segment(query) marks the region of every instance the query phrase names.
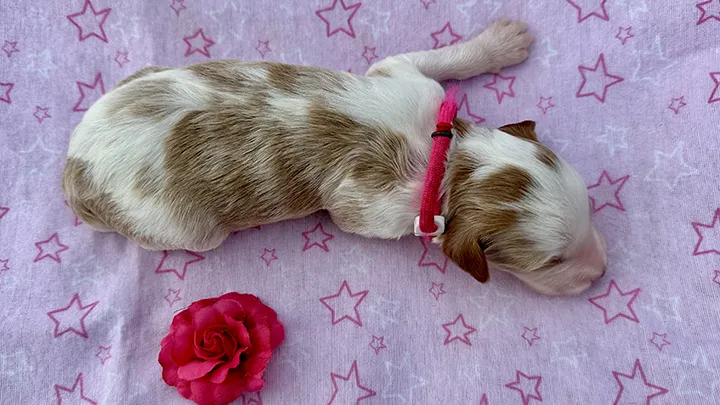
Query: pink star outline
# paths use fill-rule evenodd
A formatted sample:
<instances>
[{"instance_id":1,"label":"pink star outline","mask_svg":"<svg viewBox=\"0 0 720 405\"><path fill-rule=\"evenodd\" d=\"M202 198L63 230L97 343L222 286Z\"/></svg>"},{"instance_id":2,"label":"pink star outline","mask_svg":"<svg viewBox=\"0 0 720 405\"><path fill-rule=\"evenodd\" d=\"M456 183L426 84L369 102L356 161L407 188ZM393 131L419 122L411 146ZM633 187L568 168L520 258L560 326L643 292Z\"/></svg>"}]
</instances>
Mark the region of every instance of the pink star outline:
<instances>
[{"instance_id":1,"label":"pink star outline","mask_svg":"<svg viewBox=\"0 0 720 405\"><path fill-rule=\"evenodd\" d=\"M606 325L621 317L636 323L640 322L632 306L642 289L639 288L626 292L621 291L614 280L611 280L606 292L600 295L592 297L588 299L590 303L603 311L604 321ZM611 294L620 296L621 297L631 296L626 302L627 309L630 313L629 315L621 311L608 318L608 310L598 302L610 297ZM614 290L617 294L613 294Z\"/></svg>"},{"instance_id":2,"label":"pink star outline","mask_svg":"<svg viewBox=\"0 0 720 405\"><path fill-rule=\"evenodd\" d=\"M82 224L82 223L77 216L74 216L74 226L76 227ZM69 207L67 200L64 200L65 205Z\"/></svg>"},{"instance_id":3,"label":"pink star outline","mask_svg":"<svg viewBox=\"0 0 720 405\"><path fill-rule=\"evenodd\" d=\"M715 283L719 285L720 285L720 270L714 270L714 276L712 280ZM7 264L7 259L6 262Z\"/></svg>"},{"instance_id":4,"label":"pink star outline","mask_svg":"<svg viewBox=\"0 0 720 405\"><path fill-rule=\"evenodd\" d=\"M376 355L379 355L380 351L385 348L387 348L387 347L384 343L384 338L383 336L379 337L372 335L372 341L369 343L369 347L373 349L374 350Z\"/></svg>"},{"instance_id":5,"label":"pink star outline","mask_svg":"<svg viewBox=\"0 0 720 405\"><path fill-rule=\"evenodd\" d=\"M35 111L33 115L40 124L46 119L52 117L49 113L49 108L45 108L38 106L36 106Z\"/></svg>"},{"instance_id":6,"label":"pink star outline","mask_svg":"<svg viewBox=\"0 0 720 405\"><path fill-rule=\"evenodd\" d=\"M698 241L693 251L693 256L695 256L712 253L720 255L720 246L712 247L704 250L700 250L705 237L700 228L713 229L717 226L719 227L717 231L720 235L720 208L717 208L710 224L704 224L697 222L692 222L692 225L695 231L698 236Z\"/></svg>"},{"instance_id":7,"label":"pink star outline","mask_svg":"<svg viewBox=\"0 0 720 405\"><path fill-rule=\"evenodd\" d=\"M706 7L712 5L715 0L706 0L706 1L696 4L696 8L702 12L696 24L699 25L704 23L712 19L720 21L720 4L716 4L717 12L708 13Z\"/></svg>"},{"instance_id":8,"label":"pink star outline","mask_svg":"<svg viewBox=\"0 0 720 405\"><path fill-rule=\"evenodd\" d=\"M501 104L504 97L506 96L514 98L515 94L512 86L513 86L516 77L512 76L505 77L497 73L495 73L493 77L493 81L486 84L482 87L493 90L495 92L498 104ZM498 87L498 79L507 84L506 88L500 89Z\"/></svg>"},{"instance_id":9,"label":"pink star outline","mask_svg":"<svg viewBox=\"0 0 720 405\"><path fill-rule=\"evenodd\" d=\"M179 301L183 298L179 295L182 289L177 289L168 288L168 292L164 297L164 299L169 305L171 307L173 306L175 302Z\"/></svg>"},{"instance_id":10,"label":"pink star outline","mask_svg":"<svg viewBox=\"0 0 720 405\"><path fill-rule=\"evenodd\" d=\"M618 30L618 32L615 37L619 40L620 40L622 45L625 45L628 39L634 37L634 34L631 33L632 28L631 26L625 27L620 26Z\"/></svg>"},{"instance_id":11,"label":"pink star outline","mask_svg":"<svg viewBox=\"0 0 720 405\"><path fill-rule=\"evenodd\" d=\"M121 69L127 63L131 62L128 58L128 52L126 51L119 51L119 49L116 53L114 60L118 65Z\"/></svg>"},{"instance_id":12,"label":"pink star outline","mask_svg":"<svg viewBox=\"0 0 720 405\"><path fill-rule=\"evenodd\" d=\"M5 40L3 45L2 50L6 53L7 57L11 57L12 53L19 52L19 49L17 47L17 41L11 41Z\"/></svg>"},{"instance_id":13,"label":"pink star outline","mask_svg":"<svg viewBox=\"0 0 720 405\"><path fill-rule=\"evenodd\" d=\"M100 87L101 94L105 94L104 84L102 76L102 73L98 72L96 75L92 85L82 82L76 82L80 95L80 97L75 105L72 110L76 112L83 112L89 109L85 107L81 107L81 105L84 101L86 96L85 89L95 90L99 85Z\"/></svg>"},{"instance_id":14,"label":"pink star outline","mask_svg":"<svg viewBox=\"0 0 720 405\"><path fill-rule=\"evenodd\" d=\"M362 56L366 61L369 66L371 64L373 60L377 59L378 57L375 53L376 47L372 47L372 48L366 45L364 48L364 53L363 51Z\"/></svg>"},{"instance_id":15,"label":"pink star outline","mask_svg":"<svg viewBox=\"0 0 720 405\"><path fill-rule=\"evenodd\" d=\"M338 292L335 294L320 298L320 302L331 311L331 325L335 325L346 319L362 327L363 324L358 311L358 307L363 301L370 290L365 290L354 294L352 293L346 280L344 280ZM336 299L355 299L353 309L355 316L344 314L340 317L336 319L336 309L329 303ZM341 298L342 295L345 295L349 298ZM347 294L342 294L344 290Z\"/></svg>"},{"instance_id":16,"label":"pink star outline","mask_svg":"<svg viewBox=\"0 0 720 405\"><path fill-rule=\"evenodd\" d=\"M609 21L609 17L607 12L605 8L605 4L608 0L601 0L600 5L601 15L596 8L592 12L585 14L583 17L583 11L581 6L576 3L572 0L566 0L569 4L578 10L578 23L580 23L592 16L599 18L605 21Z\"/></svg>"},{"instance_id":17,"label":"pink star outline","mask_svg":"<svg viewBox=\"0 0 720 405\"><path fill-rule=\"evenodd\" d=\"M603 53L601 53L594 67L592 68L583 65L579 65L578 68L582 78L581 84L576 93L577 98L592 96L604 104L608 88L621 82L624 81L624 78L614 75L608 73ZM587 92L582 92L587 82L586 72L597 72L599 68L602 68L603 80L603 85L602 96L595 91ZM609 77L613 80L608 80Z\"/></svg>"},{"instance_id":18,"label":"pink star outline","mask_svg":"<svg viewBox=\"0 0 720 405\"><path fill-rule=\"evenodd\" d=\"M661 352L663 347L671 344L671 343L667 338L667 333L660 334L653 331L651 339L648 341L652 344Z\"/></svg>"},{"instance_id":19,"label":"pink star outline","mask_svg":"<svg viewBox=\"0 0 720 405\"><path fill-rule=\"evenodd\" d=\"M192 256L192 258L185 261L181 272L175 268L163 268L164 265L169 256L169 252L164 250L162 259L156 268L155 271L156 274L169 273L174 273L180 280L184 280L187 272L188 266L197 262L201 261L205 259L205 257L197 253L188 251L182 251L188 256Z\"/></svg>"},{"instance_id":20,"label":"pink star outline","mask_svg":"<svg viewBox=\"0 0 720 405\"><path fill-rule=\"evenodd\" d=\"M6 271L9 271L10 269L9 265L8 267L9 259L0 259L0 274L1 274Z\"/></svg>"},{"instance_id":21,"label":"pink star outline","mask_svg":"<svg viewBox=\"0 0 720 405\"><path fill-rule=\"evenodd\" d=\"M0 102L1 101L11 105L12 101L10 94L12 90L14 87L14 83L6 83L0 82L0 94L4 91L4 95L0 95Z\"/></svg>"},{"instance_id":22,"label":"pink star outline","mask_svg":"<svg viewBox=\"0 0 720 405\"><path fill-rule=\"evenodd\" d=\"M100 359L101 365L104 365L106 361L113 357L110 351L112 347L113 346L110 346L106 347L101 345L99 346L99 350L96 354L96 358L97 357Z\"/></svg>"},{"instance_id":23,"label":"pink star outline","mask_svg":"<svg viewBox=\"0 0 720 405\"><path fill-rule=\"evenodd\" d=\"M444 345L447 345L452 342L456 340L460 341L469 346L473 346L469 339L468 335L475 333L477 329L466 324L466 323L462 314L458 314L454 321L442 324L442 328L446 331L447 334L444 341ZM456 334L449 328L456 326L459 321L465 330L462 335Z\"/></svg>"},{"instance_id":24,"label":"pink star outline","mask_svg":"<svg viewBox=\"0 0 720 405\"><path fill-rule=\"evenodd\" d=\"M720 72L711 72L710 75L715 84L711 94L708 100L708 104L720 101ZM1 86L3 84L1 83L0 83Z\"/></svg>"},{"instance_id":25,"label":"pink star outline","mask_svg":"<svg viewBox=\"0 0 720 405\"><path fill-rule=\"evenodd\" d=\"M4 207L0 206L0 219L1 219L9 212L10 208L6 207Z\"/></svg>"},{"instance_id":26,"label":"pink star outline","mask_svg":"<svg viewBox=\"0 0 720 405\"><path fill-rule=\"evenodd\" d=\"M333 0L333 4L329 7L316 10L315 13L326 25L326 36L329 37L339 32L343 32L352 38L355 38L355 33L352 24L352 20L355 15L362 4L361 2L347 6L343 0ZM334 14L338 14L337 11L342 12L346 22L345 26L339 25L331 29L332 23L323 14L329 13ZM336 10L338 3L339 3L343 10Z\"/></svg>"},{"instance_id":27,"label":"pink star outline","mask_svg":"<svg viewBox=\"0 0 720 405\"><path fill-rule=\"evenodd\" d=\"M524 331L522 335L522 338L526 340L529 345L532 346L535 341L541 339L537 334L537 327L533 328L529 328L525 326L524 327Z\"/></svg>"},{"instance_id":28,"label":"pink star outline","mask_svg":"<svg viewBox=\"0 0 720 405\"><path fill-rule=\"evenodd\" d=\"M419 0L423 5L426 10L428 10L430 5L436 3L436 0Z\"/></svg>"},{"instance_id":29,"label":"pink star outline","mask_svg":"<svg viewBox=\"0 0 720 405\"><path fill-rule=\"evenodd\" d=\"M316 246L325 251L325 252L329 252L329 249L326 243L335 237L331 234L325 232L324 228L321 223L318 223L313 229L302 232L305 242L304 246L302 249L303 252L308 250L313 247ZM318 242L314 237L318 231L323 235L322 241Z\"/></svg>"},{"instance_id":30,"label":"pink star outline","mask_svg":"<svg viewBox=\"0 0 720 405\"><path fill-rule=\"evenodd\" d=\"M541 109L544 115L546 114L549 109L555 107L555 106L552 102L552 96L551 96L547 98L540 96L540 100L539 101L536 105L539 109Z\"/></svg>"},{"instance_id":31,"label":"pink star outline","mask_svg":"<svg viewBox=\"0 0 720 405\"><path fill-rule=\"evenodd\" d=\"M668 109L672 110L676 115L679 114L680 109L686 105L685 97L684 96L680 96L680 97L671 99L671 103L668 105Z\"/></svg>"},{"instance_id":32,"label":"pink star outline","mask_svg":"<svg viewBox=\"0 0 720 405\"><path fill-rule=\"evenodd\" d=\"M182 38L187 45L187 49L185 53L185 57L189 57L191 55L195 53L200 53L208 58L212 57L211 56L208 49L216 43L210 38L206 37L204 32L202 28L200 28L192 35ZM198 37L202 40L203 44L201 47L198 47L190 41L195 41Z\"/></svg>"},{"instance_id":33,"label":"pink star outline","mask_svg":"<svg viewBox=\"0 0 720 405\"><path fill-rule=\"evenodd\" d=\"M266 263L266 267L269 267L271 262L275 260L279 260L275 254L276 249L270 249L264 248L263 254L259 257Z\"/></svg>"},{"instance_id":34,"label":"pink star outline","mask_svg":"<svg viewBox=\"0 0 720 405\"><path fill-rule=\"evenodd\" d=\"M69 332L72 332L81 337L88 340L88 334L85 325L84 320L93 310L99 302L99 301L94 302L87 305L83 306L78 293L75 293L69 304L65 307L56 309L46 313L56 325L53 332L53 336L57 338ZM76 308L76 312L84 311L83 316L79 318L80 330L78 330L73 326L67 327L60 331L61 321L56 319L54 315L70 310L74 305Z\"/></svg>"},{"instance_id":35,"label":"pink star outline","mask_svg":"<svg viewBox=\"0 0 720 405\"><path fill-rule=\"evenodd\" d=\"M332 405L339 391L338 383L337 380L342 380L348 382L354 376L355 383L356 387L367 393L362 396L356 398L355 405L359 405L361 401L372 396L376 395L376 392L360 384L358 371L357 366L357 361L354 359L349 372L346 377L335 373L330 373L331 378L334 389L331 397L327 405Z\"/></svg>"},{"instance_id":36,"label":"pink star outline","mask_svg":"<svg viewBox=\"0 0 720 405\"><path fill-rule=\"evenodd\" d=\"M83 378L83 374L79 373L72 387L73 388L69 388L55 384L54 387L56 393L57 405L62 405L62 399L61 390L69 393L74 393L78 386L80 391L80 399L92 405L97 405L97 402L87 397L84 392Z\"/></svg>"},{"instance_id":37,"label":"pink star outline","mask_svg":"<svg viewBox=\"0 0 720 405\"><path fill-rule=\"evenodd\" d=\"M438 283L432 282L432 285L429 291L432 294L436 301L439 300L440 295L446 294L446 292L444 289L444 284L442 283L436 284Z\"/></svg>"},{"instance_id":38,"label":"pink star outline","mask_svg":"<svg viewBox=\"0 0 720 405\"><path fill-rule=\"evenodd\" d=\"M486 121L484 118L471 112L468 99L468 93L464 93L458 105L458 110L462 110L464 106L465 112L465 116L470 118L474 123L478 125Z\"/></svg>"},{"instance_id":39,"label":"pink star outline","mask_svg":"<svg viewBox=\"0 0 720 405\"><path fill-rule=\"evenodd\" d=\"M33 262L35 263L46 258L49 258L54 261L58 263L63 262L59 254L64 251L70 248L66 245L62 244L59 239L57 232L51 235L48 239L41 241L35 242L35 245L39 251L36 257ZM45 245L53 244L55 246L53 254L45 252Z\"/></svg>"},{"instance_id":40,"label":"pink star outline","mask_svg":"<svg viewBox=\"0 0 720 405\"><path fill-rule=\"evenodd\" d=\"M424 238L420 238L421 243L423 247L423 252L419 260L418 265L420 267L434 267L443 274L445 275L449 260L440 249L434 246L432 242L428 241ZM432 251L436 257L430 258L431 252ZM442 255L442 257L438 259L437 255Z\"/></svg>"},{"instance_id":41,"label":"pink star outline","mask_svg":"<svg viewBox=\"0 0 720 405\"><path fill-rule=\"evenodd\" d=\"M260 55L263 60L266 54L271 52L272 51L269 46L269 40L267 41L262 41L258 40L258 44L255 49Z\"/></svg>"},{"instance_id":42,"label":"pink star outline","mask_svg":"<svg viewBox=\"0 0 720 405\"><path fill-rule=\"evenodd\" d=\"M649 383L643 370L639 359L635 359L634 366L631 375L621 373L617 371L612 371L613 376L618 384L619 388L618 394L613 404L614 405L621 405L622 396L625 388L621 379L621 377L625 379L634 380L639 372L640 376L644 385L651 388L656 391L652 394L646 396L645 405L650 405L650 400L653 398L668 393L667 389Z\"/></svg>"},{"instance_id":43,"label":"pink star outline","mask_svg":"<svg viewBox=\"0 0 720 405\"><path fill-rule=\"evenodd\" d=\"M519 370L516 370L516 380L505 384L504 386L507 388L518 391L521 395L523 405L529 405L531 398L542 402L542 397L539 391L539 388L542 381L542 376L529 376ZM526 393L521 384L521 379L533 381L535 385L534 386L534 393Z\"/></svg>"},{"instance_id":44,"label":"pink star outline","mask_svg":"<svg viewBox=\"0 0 720 405\"><path fill-rule=\"evenodd\" d=\"M456 34L453 30L449 21L448 21L441 30L433 32L430 35L434 41L433 49L438 49L446 46L455 44L463 38L461 35ZM444 38L449 35L452 39L447 43L444 41L450 38Z\"/></svg>"},{"instance_id":45,"label":"pink star outline","mask_svg":"<svg viewBox=\"0 0 720 405\"><path fill-rule=\"evenodd\" d=\"M184 5L185 0L172 0L172 4L171 2L170 7L176 14L176 16L179 16L181 11L186 9L185 3Z\"/></svg>"},{"instance_id":46,"label":"pink star outline","mask_svg":"<svg viewBox=\"0 0 720 405\"><path fill-rule=\"evenodd\" d=\"M90 0L85 0L83 8L81 11L76 13L67 15L68 20L78 28L78 38L80 42L84 41L90 37L93 36L107 43L108 39L104 30L104 24L112 9L108 8L99 11L96 11ZM100 35L97 34L94 26L89 34L84 35L83 27L75 20L79 17L85 17L89 7L92 12L96 21L97 21L97 17L101 15L101 19L97 25L97 29L99 27Z\"/></svg>"},{"instance_id":47,"label":"pink star outline","mask_svg":"<svg viewBox=\"0 0 720 405\"><path fill-rule=\"evenodd\" d=\"M484 392L481 398L479 405L488 405L488 401L487 396Z\"/></svg>"},{"instance_id":48,"label":"pink star outline","mask_svg":"<svg viewBox=\"0 0 720 405\"><path fill-rule=\"evenodd\" d=\"M615 180L612 180L606 170L603 170L597 183L587 187L587 188L591 195L589 197L592 203L593 213L596 213L608 206L621 211L626 211L620 199L619 194L628 179L629 179L630 175L626 175ZM601 205L597 199L597 195L593 198L591 190L598 188L599 191L603 187L614 186L617 184L614 194L615 202L607 201L603 201Z\"/></svg>"}]
</instances>

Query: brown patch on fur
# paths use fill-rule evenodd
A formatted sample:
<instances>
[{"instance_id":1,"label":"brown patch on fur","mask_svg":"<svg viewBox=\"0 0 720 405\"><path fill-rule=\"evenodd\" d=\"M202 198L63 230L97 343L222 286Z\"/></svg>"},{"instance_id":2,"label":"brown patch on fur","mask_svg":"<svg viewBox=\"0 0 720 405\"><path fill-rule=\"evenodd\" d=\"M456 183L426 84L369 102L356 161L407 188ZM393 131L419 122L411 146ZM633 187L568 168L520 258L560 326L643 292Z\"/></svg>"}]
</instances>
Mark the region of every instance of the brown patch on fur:
<instances>
[{"instance_id":1,"label":"brown patch on fur","mask_svg":"<svg viewBox=\"0 0 720 405\"><path fill-rule=\"evenodd\" d=\"M472 128L473 124L469 121L463 119L455 118L453 121L453 126L457 135L462 138L467 136L470 132L471 127Z\"/></svg>"},{"instance_id":2,"label":"brown patch on fur","mask_svg":"<svg viewBox=\"0 0 720 405\"><path fill-rule=\"evenodd\" d=\"M559 161L557 155L544 145L537 143L536 158L541 162L552 169L556 169L558 165Z\"/></svg>"},{"instance_id":3,"label":"brown patch on fur","mask_svg":"<svg viewBox=\"0 0 720 405\"><path fill-rule=\"evenodd\" d=\"M294 65L275 63L268 64L267 74L268 82L274 88L291 93L296 91L297 89L299 74L298 68Z\"/></svg>"},{"instance_id":4,"label":"brown patch on fur","mask_svg":"<svg viewBox=\"0 0 720 405\"><path fill-rule=\"evenodd\" d=\"M162 190L162 182L158 176L154 174L152 169L149 165L140 169L137 174L137 177L134 184L133 189L140 197L148 197L156 195Z\"/></svg>"},{"instance_id":5,"label":"brown patch on fur","mask_svg":"<svg viewBox=\"0 0 720 405\"><path fill-rule=\"evenodd\" d=\"M143 68L128 76L116 84L115 89L116 89L136 79L155 73L165 71L171 69L167 67L157 66L148 66Z\"/></svg>"},{"instance_id":6,"label":"brown patch on fur","mask_svg":"<svg viewBox=\"0 0 720 405\"><path fill-rule=\"evenodd\" d=\"M122 88L112 91L118 91L117 96L111 100L112 104L107 109L108 112L119 118L141 117L159 120L167 116L171 111L172 105L170 101L178 97L178 93L174 90L175 82L172 78L157 78L159 79L146 80L141 83L136 82L128 84Z\"/></svg>"},{"instance_id":7,"label":"brown patch on fur","mask_svg":"<svg viewBox=\"0 0 720 405\"><path fill-rule=\"evenodd\" d=\"M231 92L241 90L248 87L248 78L239 67L244 66L250 66L259 65L256 63L245 63L229 60L219 60L206 62L189 66L186 68L194 73L198 76L211 82L212 86L220 90L229 91Z\"/></svg>"},{"instance_id":8,"label":"brown patch on fur","mask_svg":"<svg viewBox=\"0 0 720 405\"><path fill-rule=\"evenodd\" d=\"M370 76L391 77L393 77L391 71L385 69L379 68L378 69L374 69L369 75Z\"/></svg>"},{"instance_id":9,"label":"brown patch on fur","mask_svg":"<svg viewBox=\"0 0 720 405\"><path fill-rule=\"evenodd\" d=\"M527 120L517 123L510 124L500 127L499 130L500 130L514 136L534 142L538 142L537 136L535 132L535 122Z\"/></svg>"}]
</instances>

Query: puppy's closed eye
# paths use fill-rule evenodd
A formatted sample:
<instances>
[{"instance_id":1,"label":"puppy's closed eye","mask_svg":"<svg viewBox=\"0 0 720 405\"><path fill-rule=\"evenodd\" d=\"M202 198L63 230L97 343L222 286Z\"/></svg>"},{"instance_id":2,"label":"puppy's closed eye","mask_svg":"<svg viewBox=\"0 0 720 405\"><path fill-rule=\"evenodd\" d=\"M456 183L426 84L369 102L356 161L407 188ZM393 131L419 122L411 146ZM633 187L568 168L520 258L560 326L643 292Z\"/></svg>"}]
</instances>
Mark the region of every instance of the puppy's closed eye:
<instances>
[{"instance_id":1,"label":"puppy's closed eye","mask_svg":"<svg viewBox=\"0 0 720 405\"><path fill-rule=\"evenodd\" d=\"M554 256L548 260L546 264L546 266L553 266L558 265L564 262L564 259L560 256Z\"/></svg>"}]
</instances>

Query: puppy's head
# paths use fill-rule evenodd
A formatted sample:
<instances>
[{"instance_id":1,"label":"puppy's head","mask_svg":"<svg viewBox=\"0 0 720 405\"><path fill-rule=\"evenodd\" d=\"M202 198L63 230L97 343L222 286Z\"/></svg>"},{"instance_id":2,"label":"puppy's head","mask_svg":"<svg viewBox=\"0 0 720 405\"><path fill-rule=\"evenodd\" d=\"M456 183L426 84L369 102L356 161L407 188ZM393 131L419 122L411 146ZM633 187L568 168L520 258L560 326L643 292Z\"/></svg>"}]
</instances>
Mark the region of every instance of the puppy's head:
<instances>
[{"instance_id":1,"label":"puppy's head","mask_svg":"<svg viewBox=\"0 0 720 405\"><path fill-rule=\"evenodd\" d=\"M447 233L440 238L443 250L456 264L479 281L485 282L489 279L488 266L512 273L537 292L552 295L578 294L588 288L592 281L603 276L606 265L606 248L604 239L591 223L591 212L586 186L576 171L546 147L539 143L534 131L535 123L530 121L504 126L497 130L460 125L461 133L457 147L451 154L444 186L446 197L444 210L448 221Z\"/></svg>"}]
</instances>

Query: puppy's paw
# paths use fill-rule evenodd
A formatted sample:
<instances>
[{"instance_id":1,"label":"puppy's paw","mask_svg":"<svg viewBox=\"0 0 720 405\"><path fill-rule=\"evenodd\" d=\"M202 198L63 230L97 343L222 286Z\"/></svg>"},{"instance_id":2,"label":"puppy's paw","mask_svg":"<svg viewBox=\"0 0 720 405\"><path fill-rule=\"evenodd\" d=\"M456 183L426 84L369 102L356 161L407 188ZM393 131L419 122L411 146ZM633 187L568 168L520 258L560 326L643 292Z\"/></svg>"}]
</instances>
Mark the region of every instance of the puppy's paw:
<instances>
[{"instance_id":1,"label":"puppy's paw","mask_svg":"<svg viewBox=\"0 0 720 405\"><path fill-rule=\"evenodd\" d=\"M527 31L528 27L526 23L518 21L511 21L503 19L495 22L474 40L480 48L479 51L483 53L483 59L487 64L487 71L492 72L499 72L502 68L518 64L526 60L529 54L528 49L534 39Z\"/></svg>"}]
</instances>

